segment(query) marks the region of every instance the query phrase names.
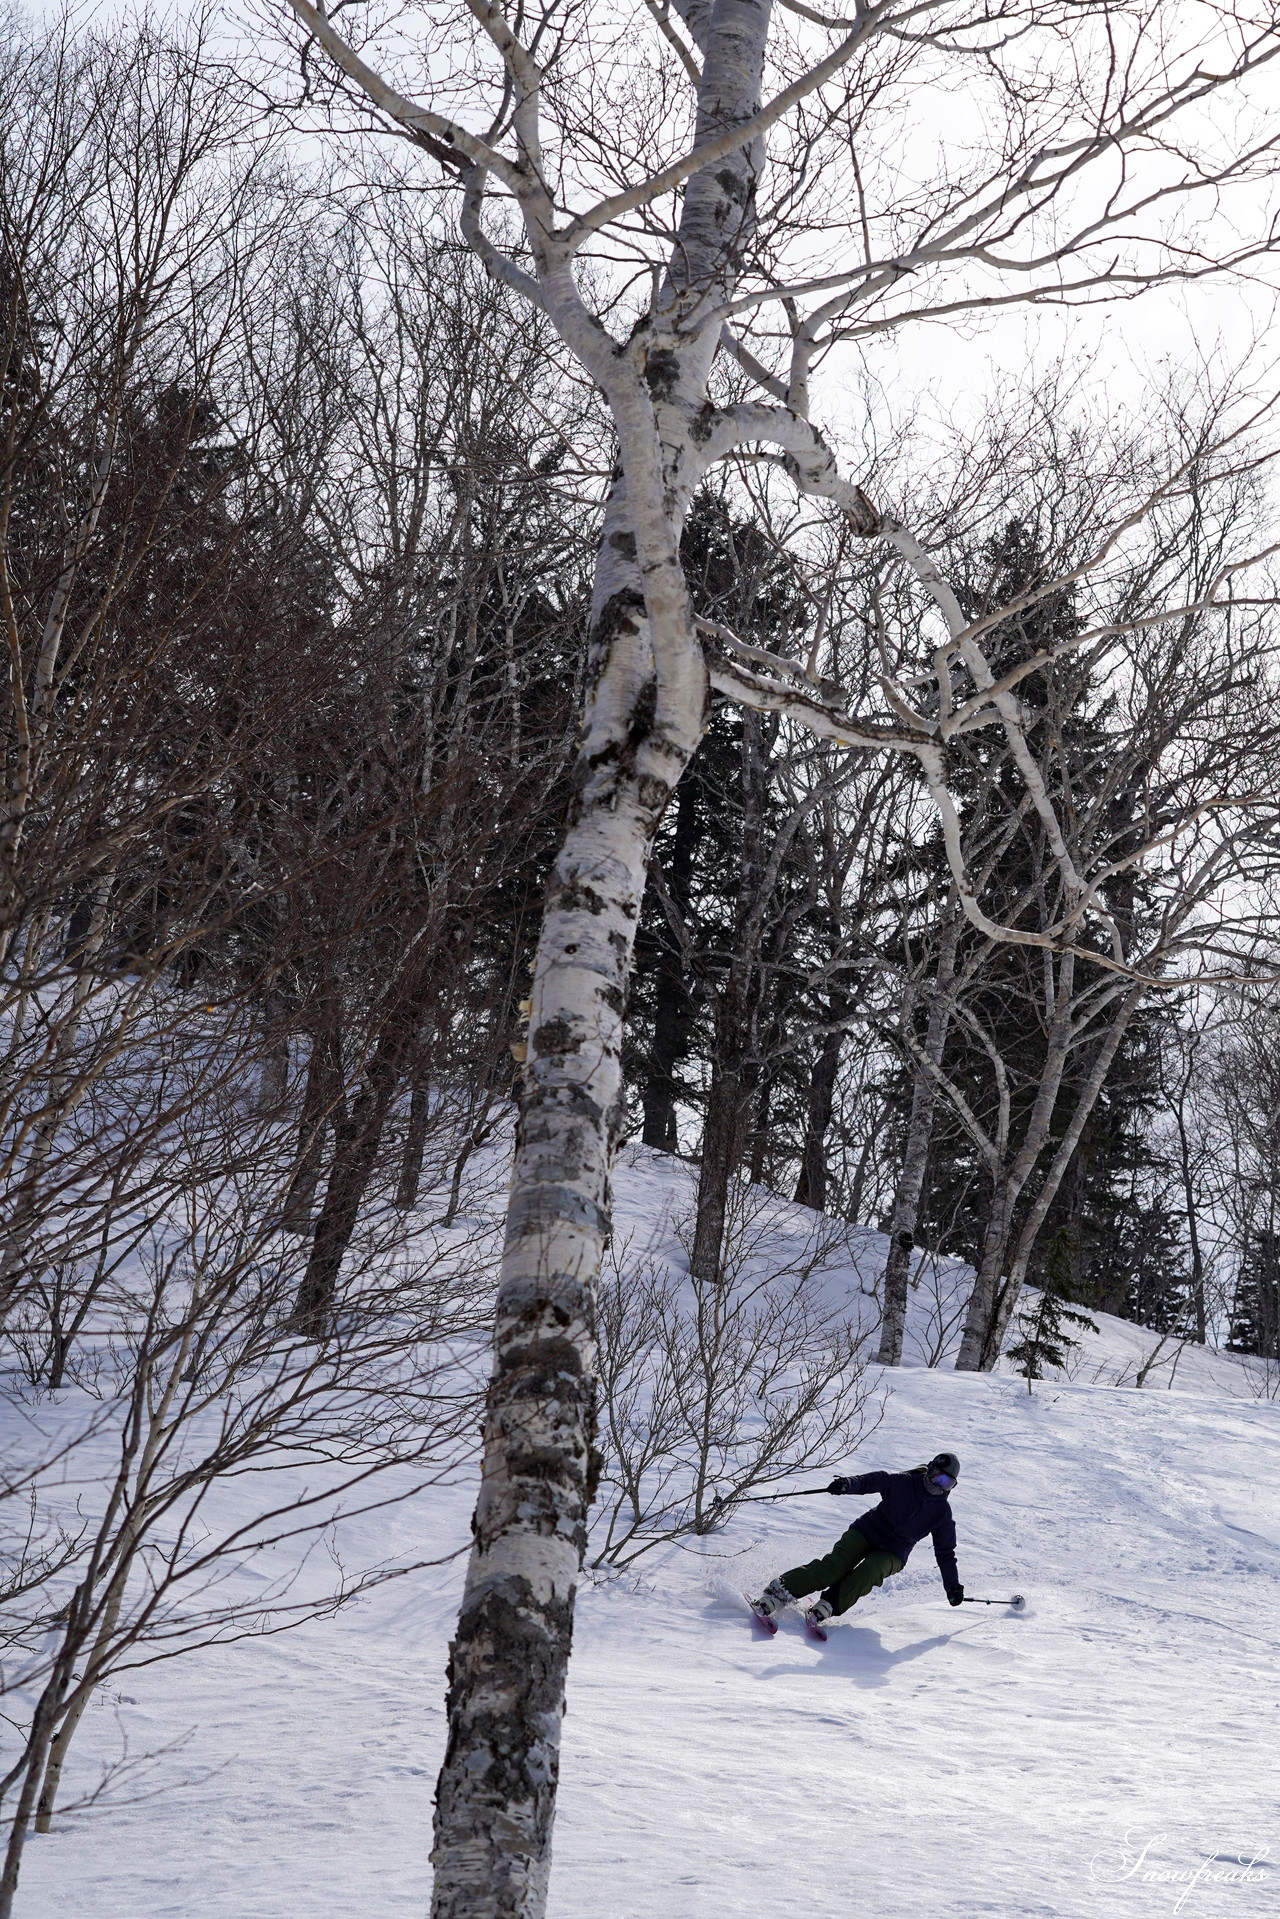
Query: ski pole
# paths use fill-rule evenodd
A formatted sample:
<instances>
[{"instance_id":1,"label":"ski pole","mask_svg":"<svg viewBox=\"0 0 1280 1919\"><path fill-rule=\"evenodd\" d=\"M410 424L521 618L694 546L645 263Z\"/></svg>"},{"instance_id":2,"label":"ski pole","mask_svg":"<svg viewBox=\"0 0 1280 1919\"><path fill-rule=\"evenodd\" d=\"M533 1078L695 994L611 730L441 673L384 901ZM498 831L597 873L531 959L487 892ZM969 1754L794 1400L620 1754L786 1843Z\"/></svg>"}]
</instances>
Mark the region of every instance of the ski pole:
<instances>
[{"instance_id":1,"label":"ski pole","mask_svg":"<svg viewBox=\"0 0 1280 1919\"><path fill-rule=\"evenodd\" d=\"M718 1493L714 1497L712 1503L713 1511L731 1503L757 1503L803 1496L816 1496L826 1494L828 1489L824 1487L782 1492L765 1495L730 1495L726 1497Z\"/></svg>"},{"instance_id":2,"label":"ski pole","mask_svg":"<svg viewBox=\"0 0 1280 1919\"><path fill-rule=\"evenodd\" d=\"M977 1598L966 1595L961 1603L973 1603L1002 1606L1007 1606L1017 1611L1024 1609L1026 1604L1025 1597L1019 1594L1015 1594L1009 1600Z\"/></svg>"}]
</instances>

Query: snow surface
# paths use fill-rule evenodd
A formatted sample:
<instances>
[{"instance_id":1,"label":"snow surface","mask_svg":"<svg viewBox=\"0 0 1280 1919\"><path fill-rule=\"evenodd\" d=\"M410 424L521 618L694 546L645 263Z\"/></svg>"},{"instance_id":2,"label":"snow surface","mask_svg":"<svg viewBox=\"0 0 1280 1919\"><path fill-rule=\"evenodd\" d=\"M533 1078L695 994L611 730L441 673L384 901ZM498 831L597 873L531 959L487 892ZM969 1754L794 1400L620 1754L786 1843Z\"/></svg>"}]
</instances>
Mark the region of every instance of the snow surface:
<instances>
[{"instance_id":1,"label":"snow surface","mask_svg":"<svg viewBox=\"0 0 1280 1919\"><path fill-rule=\"evenodd\" d=\"M791 1614L774 1640L756 1637L739 1593L824 1548L863 1502L810 1500L740 1508L723 1533L653 1550L628 1574L586 1583L581 1594L569 1692L550 1911L553 1919L711 1919L860 1912L902 1915L1263 1915L1280 1907L1280 1844L1273 1781L1280 1752L1280 1408L1234 1358L1189 1350L1136 1391L1128 1384L1155 1335L1108 1319L1065 1379L1035 1384L925 1367L963 1290L964 1269L946 1262L914 1290L907 1366L891 1377L882 1423L855 1459L859 1469L906 1467L946 1446L963 1461L956 1509L961 1574L970 1593L1027 1596L1027 1610L947 1606L927 1542L906 1569L813 1644ZM427 1912L431 1801L443 1740L443 1669L463 1571L472 1486L463 1481L348 1523L340 1548L347 1566L459 1554L445 1565L404 1576L326 1621L124 1673L111 1697L89 1710L68 1764L67 1796L86 1790L121 1750L159 1755L131 1789L28 1842L17 1909L29 1919L357 1919ZM689 1169L630 1148L618 1179L619 1232L660 1238L689 1193ZM883 1240L857 1231L823 1280L867 1311ZM778 1205L777 1230L806 1234L814 1216Z\"/></svg>"}]
</instances>

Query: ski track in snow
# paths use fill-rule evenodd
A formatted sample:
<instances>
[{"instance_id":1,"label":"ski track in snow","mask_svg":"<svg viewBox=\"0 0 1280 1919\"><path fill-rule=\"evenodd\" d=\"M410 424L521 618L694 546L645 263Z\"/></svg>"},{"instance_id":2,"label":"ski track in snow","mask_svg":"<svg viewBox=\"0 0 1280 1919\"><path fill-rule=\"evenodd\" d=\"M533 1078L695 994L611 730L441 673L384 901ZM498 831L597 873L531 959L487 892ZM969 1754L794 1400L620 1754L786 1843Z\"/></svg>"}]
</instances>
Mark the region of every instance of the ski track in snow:
<instances>
[{"instance_id":1,"label":"ski track in snow","mask_svg":"<svg viewBox=\"0 0 1280 1919\"><path fill-rule=\"evenodd\" d=\"M856 1466L904 1468L947 1446L963 1461L956 1510L961 1577L972 1594L1026 1594L1027 1611L947 1606L927 1540L903 1572L812 1643L793 1611L775 1639L755 1635L739 1592L824 1548L870 1501L742 1507L722 1534L650 1552L627 1576L582 1588L570 1676L550 1919L780 1919L844 1911L971 1919L992 1915L1243 1918L1280 1912L1280 1827L1274 1787L1280 1744L1280 1406L1250 1396L1239 1363L1217 1354L1185 1354L1173 1390L1086 1383L1091 1373L1118 1373L1153 1343L1144 1330L1106 1320L1073 1381L1036 1383L904 1366ZM443 1669L465 1561L397 1580L328 1621L123 1674L87 1715L68 1763L65 1798L91 1786L126 1738L131 1754L165 1749L132 1798L57 1822L28 1845L16 1909L24 1919L405 1919L428 1911L431 1799L444 1738ZM462 1484L350 1523L343 1561L436 1557L465 1542L473 1489ZM619 1183L619 1215L648 1234L688 1172L633 1150ZM863 1232L856 1264L872 1272L884 1242ZM857 1287L850 1266L826 1283Z\"/></svg>"}]
</instances>

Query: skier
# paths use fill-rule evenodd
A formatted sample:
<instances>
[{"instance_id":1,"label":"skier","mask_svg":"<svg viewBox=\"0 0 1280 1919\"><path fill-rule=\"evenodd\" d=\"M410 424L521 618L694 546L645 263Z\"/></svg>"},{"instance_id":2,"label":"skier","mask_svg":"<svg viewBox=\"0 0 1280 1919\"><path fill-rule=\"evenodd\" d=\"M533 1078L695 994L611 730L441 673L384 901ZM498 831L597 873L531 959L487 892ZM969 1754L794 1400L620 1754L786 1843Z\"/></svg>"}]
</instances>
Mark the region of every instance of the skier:
<instances>
[{"instance_id":1,"label":"skier","mask_svg":"<svg viewBox=\"0 0 1280 1919\"><path fill-rule=\"evenodd\" d=\"M900 1473L877 1472L833 1479L827 1490L834 1496L880 1494L880 1504L864 1514L838 1540L827 1555L775 1577L758 1598L750 1601L753 1611L764 1621L794 1601L821 1589L821 1598L804 1614L811 1629L821 1634L825 1620L844 1612L889 1577L901 1571L913 1547L927 1534L932 1534L935 1556L950 1605L957 1606L965 1599L955 1559L956 1533L948 1496L958 1482L959 1462L955 1454L941 1451L925 1465Z\"/></svg>"}]
</instances>

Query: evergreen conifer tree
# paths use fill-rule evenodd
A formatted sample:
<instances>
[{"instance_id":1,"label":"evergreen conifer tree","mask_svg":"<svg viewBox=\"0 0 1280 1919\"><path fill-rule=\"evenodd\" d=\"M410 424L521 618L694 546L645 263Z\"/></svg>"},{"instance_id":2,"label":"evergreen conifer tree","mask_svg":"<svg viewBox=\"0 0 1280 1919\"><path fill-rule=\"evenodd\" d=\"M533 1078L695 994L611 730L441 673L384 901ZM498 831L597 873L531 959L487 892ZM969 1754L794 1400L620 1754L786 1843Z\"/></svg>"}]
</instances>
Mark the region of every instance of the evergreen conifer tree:
<instances>
[{"instance_id":1,"label":"evergreen conifer tree","mask_svg":"<svg viewBox=\"0 0 1280 1919\"><path fill-rule=\"evenodd\" d=\"M1273 1230L1255 1230L1248 1235L1236 1282L1227 1345L1229 1351L1280 1361L1280 1236Z\"/></svg>"},{"instance_id":2,"label":"evergreen conifer tree","mask_svg":"<svg viewBox=\"0 0 1280 1919\"><path fill-rule=\"evenodd\" d=\"M1030 1299L1021 1309L1015 1324L1019 1338L1006 1349L1006 1356L1031 1386L1032 1381L1043 1378L1045 1368L1064 1369L1069 1353L1080 1346L1080 1338L1068 1330L1072 1327L1097 1333L1099 1329L1088 1313L1079 1309L1071 1276L1077 1255L1071 1228L1060 1228L1048 1245L1043 1265L1041 1287L1033 1303Z\"/></svg>"}]
</instances>

